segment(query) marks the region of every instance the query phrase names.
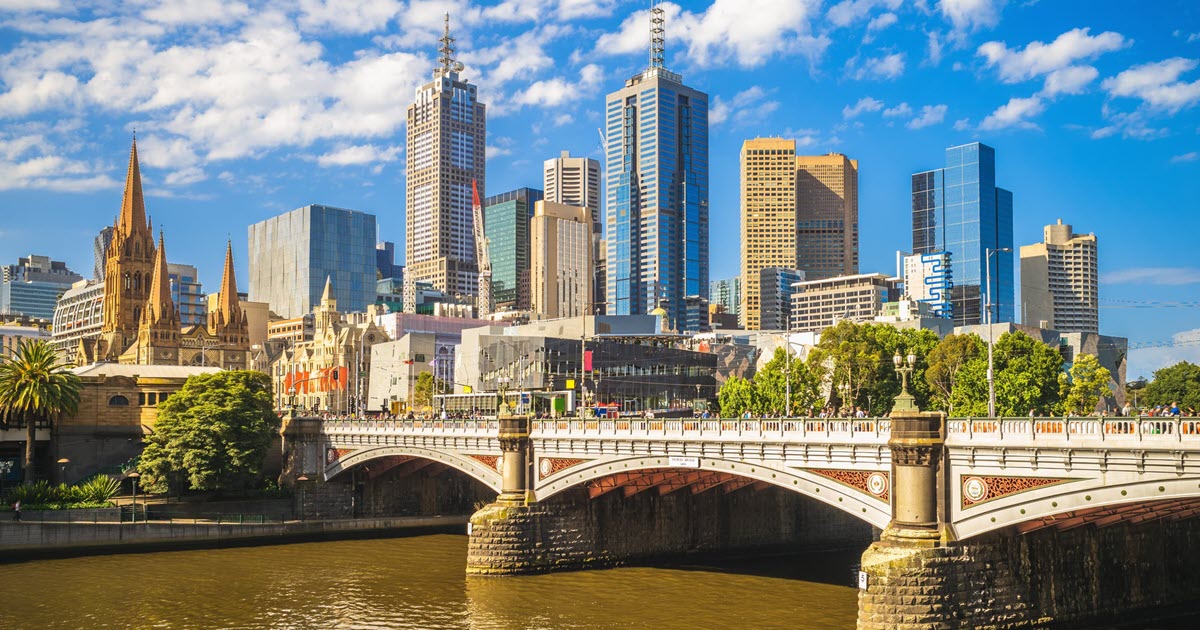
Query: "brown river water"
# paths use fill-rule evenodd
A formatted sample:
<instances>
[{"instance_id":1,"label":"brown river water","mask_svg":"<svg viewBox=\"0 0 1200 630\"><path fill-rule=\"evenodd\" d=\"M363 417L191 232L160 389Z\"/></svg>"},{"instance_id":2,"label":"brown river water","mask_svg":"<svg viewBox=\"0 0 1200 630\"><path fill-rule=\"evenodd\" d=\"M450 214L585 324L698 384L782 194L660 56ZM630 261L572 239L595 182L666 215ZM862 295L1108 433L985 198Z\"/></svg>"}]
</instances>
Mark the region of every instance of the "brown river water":
<instances>
[{"instance_id":1,"label":"brown river water","mask_svg":"<svg viewBox=\"0 0 1200 630\"><path fill-rule=\"evenodd\" d=\"M400 538L290 544L273 546L144 553L38 560L0 565L0 628L387 628L456 629L558 629L853 628L857 609L852 569L861 552L840 552L588 571L520 577L465 577L466 536L438 534Z\"/></svg>"}]
</instances>

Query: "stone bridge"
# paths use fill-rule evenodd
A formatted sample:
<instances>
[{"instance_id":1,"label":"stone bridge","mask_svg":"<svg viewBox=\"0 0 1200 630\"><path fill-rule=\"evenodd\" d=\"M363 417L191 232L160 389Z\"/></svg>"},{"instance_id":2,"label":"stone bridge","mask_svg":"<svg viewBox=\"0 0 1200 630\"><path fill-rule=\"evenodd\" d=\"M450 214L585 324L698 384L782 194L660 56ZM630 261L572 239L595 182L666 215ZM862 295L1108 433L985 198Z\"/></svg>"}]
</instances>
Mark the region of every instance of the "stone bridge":
<instances>
[{"instance_id":1,"label":"stone bridge","mask_svg":"<svg viewBox=\"0 0 1200 630\"><path fill-rule=\"evenodd\" d=\"M1079 620L1171 603L1200 595L1200 581L1156 569L1184 558L1200 562L1200 484L1200 420L1187 418L945 418L941 413L901 412L888 419L620 419L342 420L290 419L284 430L289 474L333 481L368 467L372 475L434 463L463 473L499 495L496 501L473 516L468 573L517 573L599 566L654 552L644 543L614 539L612 507L643 501L639 518L661 521L644 534L647 539L664 536L662 521L687 520L703 510L721 510L723 521L710 527L733 531L777 518L760 504L735 499L744 488L803 496L809 511L821 509L843 520L828 528L853 529L850 518L869 525L860 579L860 628L889 628L904 624L915 628L1024 627L1046 620ZM755 544L767 539L724 531L721 542ZM658 551L691 550L704 545L693 541L678 548L660 544ZM1088 556L1065 564L1059 555L1079 552ZM689 504L686 512L670 512L680 500ZM804 529L789 520L782 528Z\"/></svg>"}]
</instances>

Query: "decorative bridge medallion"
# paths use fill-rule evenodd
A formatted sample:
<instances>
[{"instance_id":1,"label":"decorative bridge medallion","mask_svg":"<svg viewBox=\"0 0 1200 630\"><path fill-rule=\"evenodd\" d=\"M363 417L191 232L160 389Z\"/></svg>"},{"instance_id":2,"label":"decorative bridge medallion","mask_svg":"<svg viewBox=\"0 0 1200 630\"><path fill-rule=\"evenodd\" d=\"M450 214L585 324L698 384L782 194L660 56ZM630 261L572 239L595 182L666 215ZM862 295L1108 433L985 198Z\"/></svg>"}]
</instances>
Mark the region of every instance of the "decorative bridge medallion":
<instances>
[{"instance_id":1,"label":"decorative bridge medallion","mask_svg":"<svg viewBox=\"0 0 1200 630\"><path fill-rule=\"evenodd\" d=\"M888 473L848 470L820 469L809 469L809 472L825 477L859 490L885 502L889 502L890 482Z\"/></svg>"},{"instance_id":2,"label":"decorative bridge medallion","mask_svg":"<svg viewBox=\"0 0 1200 630\"><path fill-rule=\"evenodd\" d=\"M345 456L354 452L354 449L348 449L326 448L326 464L331 465L335 463Z\"/></svg>"},{"instance_id":3,"label":"decorative bridge medallion","mask_svg":"<svg viewBox=\"0 0 1200 630\"><path fill-rule=\"evenodd\" d=\"M469 457L484 464L484 465L501 473L503 473L502 466L502 461L499 456L491 455L469 455Z\"/></svg>"},{"instance_id":4,"label":"decorative bridge medallion","mask_svg":"<svg viewBox=\"0 0 1200 630\"><path fill-rule=\"evenodd\" d=\"M538 464L540 479L544 479L561 471L589 460L585 459L555 458L547 457L539 458L539 464Z\"/></svg>"},{"instance_id":5,"label":"decorative bridge medallion","mask_svg":"<svg viewBox=\"0 0 1200 630\"><path fill-rule=\"evenodd\" d=\"M1051 485L1075 481L1077 479L1065 478L1042 478L987 476L968 476L962 478L962 507L964 508L1011 495Z\"/></svg>"}]
</instances>

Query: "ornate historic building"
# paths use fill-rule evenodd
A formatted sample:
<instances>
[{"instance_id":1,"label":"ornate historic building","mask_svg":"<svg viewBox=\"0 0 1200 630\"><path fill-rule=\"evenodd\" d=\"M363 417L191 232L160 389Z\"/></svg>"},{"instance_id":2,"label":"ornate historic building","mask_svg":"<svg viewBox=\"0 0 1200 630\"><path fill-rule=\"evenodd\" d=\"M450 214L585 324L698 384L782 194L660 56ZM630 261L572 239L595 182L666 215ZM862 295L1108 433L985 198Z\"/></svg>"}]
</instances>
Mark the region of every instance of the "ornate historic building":
<instances>
[{"instance_id":1,"label":"ornate historic building","mask_svg":"<svg viewBox=\"0 0 1200 630\"><path fill-rule=\"evenodd\" d=\"M353 413L368 394L371 348L376 344L390 340L387 334L370 316L349 318L338 312L337 300L333 296L332 281L328 278L320 304L313 311L313 333L310 341L298 341L283 350L272 363L271 370L278 407L294 406L321 412L340 413Z\"/></svg>"},{"instance_id":2,"label":"ornate historic building","mask_svg":"<svg viewBox=\"0 0 1200 630\"><path fill-rule=\"evenodd\" d=\"M106 261L103 306L103 324L99 338L82 339L76 353L76 364L83 364L101 361L126 364L211 366L229 369L247 369L250 349L247 318L238 301L231 245L227 244L224 273L216 310L209 314L207 326L195 325L183 328L170 289L164 238L161 233L156 247L145 208L135 139L132 147L121 211L115 223Z\"/></svg>"}]
</instances>

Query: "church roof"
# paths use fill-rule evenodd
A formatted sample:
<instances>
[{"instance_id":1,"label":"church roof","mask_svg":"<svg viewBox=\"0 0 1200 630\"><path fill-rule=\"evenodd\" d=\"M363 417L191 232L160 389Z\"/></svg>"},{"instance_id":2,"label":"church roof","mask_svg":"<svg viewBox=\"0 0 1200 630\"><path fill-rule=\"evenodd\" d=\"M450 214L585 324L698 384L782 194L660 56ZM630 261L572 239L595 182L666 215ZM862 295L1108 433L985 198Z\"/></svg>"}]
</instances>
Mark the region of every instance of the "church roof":
<instances>
[{"instance_id":1,"label":"church roof","mask_svg":"<svg viewBox=\"0 0 1200 630\"><path fill-rule=\"evenodd\" d=\"M223 371L218 367L163 365L138 365L101 362L72 368L72 372L80 377L115 376L150 378L176 378L185 379L190 376L213 373Z\"/></svg>"},{"instance_id":2,"label":"church roof","mask_svg":"<svg viewBox=\"0 0 1200 630\"><path fill-rule=\"evenodd\" d=\"M131 150L123 199L120 214L118 218L118 227L126 234L131 234L135 227L145 226L147 223L136 142L134 137Z\"/></svg>"}]
</instances>

